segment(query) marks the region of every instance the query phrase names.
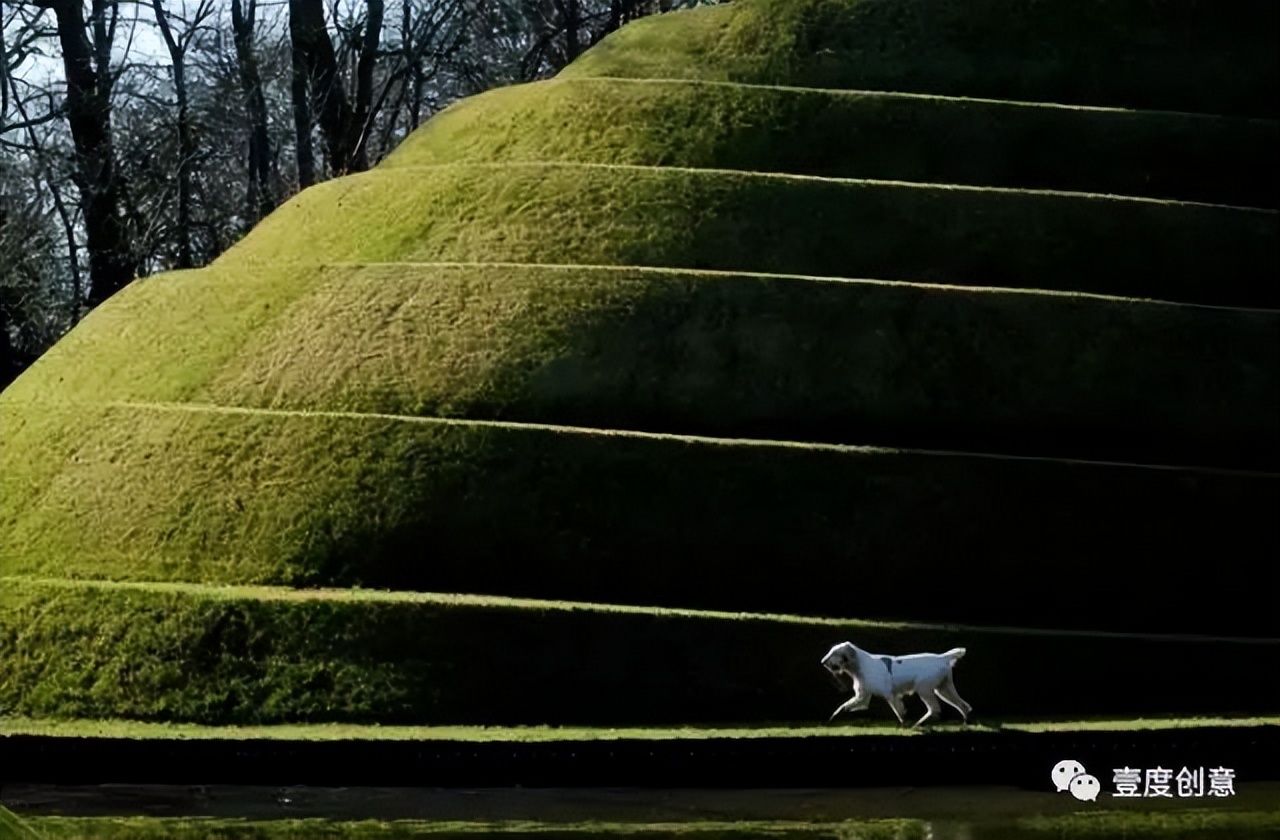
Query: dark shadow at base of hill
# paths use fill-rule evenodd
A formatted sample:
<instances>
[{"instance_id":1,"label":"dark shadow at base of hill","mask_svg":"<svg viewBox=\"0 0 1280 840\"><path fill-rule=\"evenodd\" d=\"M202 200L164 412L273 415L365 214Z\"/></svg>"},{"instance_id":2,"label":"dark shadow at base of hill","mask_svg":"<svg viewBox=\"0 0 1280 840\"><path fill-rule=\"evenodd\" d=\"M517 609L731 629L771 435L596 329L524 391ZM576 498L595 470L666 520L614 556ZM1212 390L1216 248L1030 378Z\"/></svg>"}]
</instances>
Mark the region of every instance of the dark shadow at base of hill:
<instances>
[{"instance_id":1,"label":"dark shadow at base of hill","mask_svg":"<svg viewBox=\"0 0 1280 840\"><path fill-rule=\"evenodd\" d=\"M1047 784L1039 789L966 785L942 787L672 789L598 788L339 788L250 786L110 785L94 786L10 785L2 791L2 805L29 817L113 818L144 816L173 819L294 820L428 820L434 823L466 821L537 821L543 829L587 821L639 828L656 823L694 826L705 821L803 821L809 824L848 820L914 819L943 820L952 825L981 826L986 839L989 827L1024 818L1077 813L1090 806ZM1237 784L1230 797L1184 796L1097 801L1098 809L1166 814L1209 809L1217 813L1275 810L1280 802L1280 781ZM999 835L1026 839L1025 823L1019 829ZM971 830L943 836L979 836ZM759 836L746 829L736 836ZM1203 840L1203 832L1189 835Z\"/></svg>"},{"instance_id":2,"label":"dark shadow at base of hill","mask_svg":"<svg viewBox=\"0 0 1280 840\"><path fill-rule=\"evenodd\" d=\"M155 740L18 736L4 737L2 783L82 785L98 784L388 786L460 788L481 787L791 788L912 786L1001 785L1040 790L1049 784L1049 771L1061 760L1074 759L1095 772L1108 790L1116 768L1212 769L1229 768L1238 782L1280 781L1280 726L1202 727L1175 730L1029 733L1013 731L925 733L917 737L886 735L793 738L523 742L399 741Z\"/></svg>"}]
</instances>

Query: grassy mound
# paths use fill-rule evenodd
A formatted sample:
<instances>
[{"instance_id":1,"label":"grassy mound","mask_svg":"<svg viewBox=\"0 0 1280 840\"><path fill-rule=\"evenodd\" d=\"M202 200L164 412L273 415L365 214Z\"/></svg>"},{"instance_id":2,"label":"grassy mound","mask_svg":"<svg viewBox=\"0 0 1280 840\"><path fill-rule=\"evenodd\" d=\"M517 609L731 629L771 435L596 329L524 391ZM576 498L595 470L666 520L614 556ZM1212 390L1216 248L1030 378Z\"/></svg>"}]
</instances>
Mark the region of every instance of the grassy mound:
<instances>
[{"instance_id":1,"label":"grassy mound","mask_svg":"<svg viewBox=\"0 0 1280 840\"><path fill-rule=\"evenodd\" d=\"M838 177L1117 194L1271 208L1278 207L1276 147L1280 147L1280 122L1176 113L1085 108L917 95L814 90L685 81L602 79L572 77L497 89L456 103L415 132L384 161L382 168L466 162L570 162L715 168Z\"/></svg>"},{"instance_id":2,"label":"grassy mound","mask_svg":"<svg viewBox=\"0 0 1280 840\"><path fill-rule=\"evenodd\" d=\"M1083 195L836 180L689 169L572 165L506 164L379 170L312 187L275 212L223 257L222 265L255 268L265 263L359 261L459 261L633 265L770 272L1087 292L1231 306L1280 307L1280 214L1274 211Z\"/></svg>"},{"instance_id":3,"label":"grassy mound","mask_svg":"<svg viewBox=\"0 0 1280 840\"><path fill-rule=\"evenodd\" d=\"M1280 224L1267 145L1277 134L1276 3L1182 0L745 0L642 21L610 36L555 81L496 92L448 110L377 170L304 190L209 268L148 279L113 297L0 397L0 714L202 722L605 723L808 720L834 705L816 666L836 624L428 597L426 591L900 620L1275 637L1279 504ZM859 625L866 646L902 651L969 644L963 690L995 715L1275 712L1278 687L1223 692L1276 645ZM398 594L215 590L205 584L387 588ZM1101 459L1173 462L1166 468L1087 463ZM1061 689L1115 679L1108 694ZM1219 678L1178 681L1190 663ZM1152 695L1153 672L1178 685ZM539 689L515 704L512 686Z\"/></svg>"},{"instance_id":4,"label":"grassy mound","mask_svg":"<svg viewBox=\"0 0 1280 840\"><path fill-rule=\"evenodd\" d=\"M807 622L511 602L480 605L438 599L333 593L321 598L293 592L27 583L8 579L0 616L0 703L17 713L43 717L108 717L215 724L262 724L292 722L468 723L597 725L825 720L843 696L826 681L818 660L834 642L853 637L869 650L888 653L967 646L969 652L957 669L957 686L985 715L1197 714L1223 706L1218 684L1276 649L1276 643L1192 642L1109 636L1035 634L977 629ZM1152 699L1147 693L1150 672L1178 673L1190 656L1207 677ZM1231 700L1241 713L1276 708L1280 687L1264 686ZM1115 686L1114 692L1064 692L1061 687L1103 681ZM1005 690L1015 674L1022 691ZM1138 659L1151 670L1130 667Z\"/></svg>"},{"instance_id":5,"label":"grassy mound","mask_svg":"<svg viewBox=\"0 0 1280 840\"><path fill-rule=\"evenodd\" d=\"M223 268L138 282L41 361L44 378L57 378L62 395L78 400L193 401L233 406L500 420L701 435L1188 464L1280 467L1274 420L1280 411L1280 315L1081 296L875 283L614 268L394 264L276 268L249 273ZM21 382L7 399L49 399Z\"/></svg>"},{"instance_id":6,"label":"grassy mound","mask_svg":"<svg viewBox=\"0 0 1280 840\"><path fill-rule=\"evenodd\" d=\"M33 404L8 414L1 573L46 576L340 586L502 594L577 600L1044 626L1275 635L1270 603L1280 545L1270 516L1280 504L1280 478L1264 476L730 441L364 415L186 407ZM952 581L958 567L984 581L956 599L952 585L913 586L910 597L850 599L848 588L814 583L854 572L864 591L896 591L907 568L920 580ZM1205 563L1221 557L1251 572L1253 585L1242 589L1234 576L1206 576Z\"/></svg>"},{"instance_id":7,"label":"grassy mound","mask_svg":"<svg viewBox=\"0 0 1280 840\"><path fill-rule=\"evenodd\" d=\"M1194 0L1084 0L1068 3L1031 0L755 0L643 19L608 37L561 74L566 77L695 78L810 87L898 91L1073 104L1274 117L1280 115L1280 47L1272 33L1280 29L1280 7L1266 0L1208 4Z\"/></svg>"}]
</instances>

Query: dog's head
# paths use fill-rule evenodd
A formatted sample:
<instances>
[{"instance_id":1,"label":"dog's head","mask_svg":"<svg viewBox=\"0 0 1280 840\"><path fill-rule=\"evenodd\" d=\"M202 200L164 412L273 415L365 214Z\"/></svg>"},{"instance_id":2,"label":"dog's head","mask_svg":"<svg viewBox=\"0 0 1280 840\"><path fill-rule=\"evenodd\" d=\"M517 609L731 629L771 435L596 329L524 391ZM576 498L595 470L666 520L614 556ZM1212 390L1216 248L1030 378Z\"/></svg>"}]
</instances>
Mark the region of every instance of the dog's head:
<instances>
[{"instance_id":1,"label":"dog's head","mask_svg":"<svg viewBox=\"0 0 1280 840\"><path fill-rule=\"evenodd\" d=\"M854 646L847 642L834 645L822 659L821 663L828 672L838 688L844 689L847 683L851 684L855 675L859 673L858 657Z\"/></svg>"}]
</instances>

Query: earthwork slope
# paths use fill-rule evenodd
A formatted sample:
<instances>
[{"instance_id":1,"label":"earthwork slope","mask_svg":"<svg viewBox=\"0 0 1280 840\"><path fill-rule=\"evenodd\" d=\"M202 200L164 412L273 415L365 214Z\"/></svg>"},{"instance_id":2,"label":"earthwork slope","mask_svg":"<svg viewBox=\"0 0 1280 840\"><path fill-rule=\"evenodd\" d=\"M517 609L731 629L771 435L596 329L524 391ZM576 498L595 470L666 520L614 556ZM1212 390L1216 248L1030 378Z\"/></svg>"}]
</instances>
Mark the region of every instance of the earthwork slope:
<instances>
[{"instance_id":1,"label":"earthwork slope","mask_svg":"<svg viewBox=\"0 0 1280 840\"><path fill-rule=\"evenodd\" d=\"M1000 0L741 0L640 20L611 35L554 79L476 95L439 113L374 169L304 190L208 268L141 279L99 308L1 395L0 711L30 715L228 722L352 721L609 724L782 720L822 713L831 694L793 695L830 642L855 635L884 650L969 646L976 706L1005 715L1275 712L1280 690L1229 698L1205 688L1148 696L1059 694L1047 671L1019 698L1000 690L1011 662L1071 660L1070 649L1118 680L1136 659L1173 673L1189 657L1221 675L1275 649L1280 459L1280 287L1276 3ZM512 676L539 688L516 710L493 701ZM1197 634L1200 640L1067 636L1060 631ZM450 593L519 600L451 604ZM503 659L517 641L533 658Z\"/></svg>"}]
</instances>

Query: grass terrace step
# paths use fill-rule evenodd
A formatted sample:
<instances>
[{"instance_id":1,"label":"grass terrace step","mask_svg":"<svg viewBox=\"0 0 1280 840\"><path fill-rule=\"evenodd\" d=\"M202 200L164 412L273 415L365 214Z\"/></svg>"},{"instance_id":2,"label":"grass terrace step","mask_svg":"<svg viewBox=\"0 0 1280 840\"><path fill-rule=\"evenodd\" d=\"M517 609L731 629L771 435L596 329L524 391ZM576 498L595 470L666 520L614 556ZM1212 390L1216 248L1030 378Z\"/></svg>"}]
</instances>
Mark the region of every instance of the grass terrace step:
<instances>
[{"instance_id":1,"label":"grass terrace step","mask_svg":"<svg viewBox=\"0 0 1280 840\"><path fill-rule=\"evenodd\" d=\"M311 187L276 211L222 257L221 265L257 269L274 262L431 261L609 264L769 272L1099 293L1216 305L1280 308L1280 215L1275 211L1075 194L840 180L708 170L573 164L457 165L375 170Z\"/></svg>"},{"instance_id":2,"label":"grass terrace step","mask_svg":"<svg viewBox=\"0 0 1280 840\"><path fill-rule=\"evenodd\" d=\"M957 685L979 713L994 719L1278 715L1280 682L1246 679L1280 652L1277 438L1280 239L1273 164L1260 153L1280 118L1280 5L1268 0L738 0L729 5L650 17L612 34L552 82L495 93L451 109L380 168L303 190L209 268L147 279L108 301L0 396L0 716L187 724L640 727L820 724L840 700L817 661L837 640L898 654L966 646ZM1049 448L1080 455L1254 466L1253 472L1007 456ZM992 451L982 454L858 447L883 440ZM1264 208L1097 194L1098 189L1270 205ZM736 83L615 82L599 76Z\"/></svg>"},{"instance_id":3,"label":"grass terrace step","mask_svg":"<svg viewBox=\"0 0 1280 840\"><path fill-rule=\"evenodd\" d=\"M22 581L10 578L0 610L0 707L5 714L47 718L109 718L210 724L339 723L516 725L542 723L587 726L825 720L842 696L825 680L818 660L834 642L852 638L869 650L890 654L967 647L955 679L960 691L982 714L995 716L1192 715L1220 712L1274 714L1280 707L1280 687L1264 683L1252 691L1224 698L1219 685L1276 650L1278 642L1194 641L1084 634L1063 634L681 613L568 604L531 604L391 594ZM1179 673L1192 660L1204 678L1151 697L1150 673ZM1068 691L1062 687L1102 683L1112 691Z\"/></svg>"},{"instance_id":4,"label":"grass terrace step","mask_svg":"<svg viewBox=\"0 0 1280 840\"><path fill-rule=\"evenodd\" d=\"M75 329L39 366L75 399L208 402L232 406L455 417L706 435L1280 470L1280 357L1280 312L1213 309L1076 295L607 267L386 264L268 268L249 273L221 267L138 282ZM0 403L41 398L22 381Z\"/></svg>"},{"instance_id":5,"label":"grass terrace step","mask_svg":"<svg viewBox=\"0 0 1280 840\"><path fill-rule=\"evenodd\" d=\"M920 95L836 91L688 81L573 78L499 88L455 103L405 140L382 164L382 168L458 162L577 162L702 167L840 177L1119 194L1270 208L1280 206L1276 149L1280 146L1280 122L1177 113L1072 107Z\"/></svg>"},{"instance_id":6,"label":"grass terrace step","mask_svg":"<svg viewBox=\"0 0 1280 840\"><path fill-rule=\"evenodd\" d=\"M559 75L565 78L613 76L660 78L691 78L812 87L894 91L1116 107L1246 115L1274 118L1280 114L1280 46L1273 33L1280 30L1280 6L1268 0L1206 3L1195 0L1086 0L1068 3L1025 0L739 0L733 3L641 19L608 36Z\"/></svg>"},{"instance_id":7,"label":"grass terrace step","mask_svg":"<svg viewBox=\"0 0 1280 840\"><path fill-rule=\"evenodd\" d=\"M35 576L347 586L487 593L577 600L974 623L1280 636L1272 609L1280 541L1272 515L1280 505L1280 477L1274 476L635 434L501 423L176 405L31 403L6 405L6 445L0 456L6 491L0 499L0 572Z\"/></svg>"}]
</instances>

